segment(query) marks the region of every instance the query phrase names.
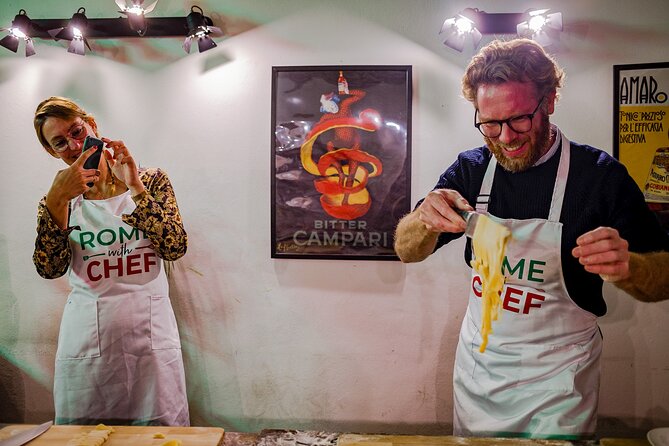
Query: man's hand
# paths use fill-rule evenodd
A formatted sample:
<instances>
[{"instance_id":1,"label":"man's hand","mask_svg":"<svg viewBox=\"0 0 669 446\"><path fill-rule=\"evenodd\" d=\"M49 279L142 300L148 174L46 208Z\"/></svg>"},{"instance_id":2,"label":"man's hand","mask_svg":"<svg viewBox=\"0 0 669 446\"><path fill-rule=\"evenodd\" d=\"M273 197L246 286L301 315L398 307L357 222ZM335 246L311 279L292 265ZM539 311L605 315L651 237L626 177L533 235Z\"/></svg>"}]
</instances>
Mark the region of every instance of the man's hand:
<instances>
[{"instance_id":1,"label":"man's hand","mask_svg":"<svg viewBox=\"0 0 669 446\"><path fill-rule=\"evenodd\" d=\"M584 265L584 269L589 272L600 275L604 281L614 282L626 279L630 276L629 258L630 260L629 246L628 242L620 236L617 230L609 227L600 227L582 235L576 240L577 246L572 250L572 254L578 259L580 264Z\"/></svg>"},{"instance_id":2,"label":"man's hand","mask_svg":"<svg viewBox=\"0 0 669 446\"><path fill-rule=\"evenodd\" d=\"M457 191L449 189L436 189L429 193L416 211L419 219L429 231L436 232L452 232L450 233L464 232L466 228L466 224L464 220L457 210L474 210L469 204Z\"/></svg>"},{"instance_id":3,"label":"man's hand","mask_svg":"<svg viewBox=\"0 0 669 446\"><path fill-rule=\"evenodd\" d=\"M459 193L453 190L443 189L438 189L429 193L425 199L418 208L401 219L396 228L394 249L403 262L416 262L424 260L434 251L440 232L462 232L467 228L464 219L453 209L469 210L473 209Z\"/></svg>"}]
</instances>

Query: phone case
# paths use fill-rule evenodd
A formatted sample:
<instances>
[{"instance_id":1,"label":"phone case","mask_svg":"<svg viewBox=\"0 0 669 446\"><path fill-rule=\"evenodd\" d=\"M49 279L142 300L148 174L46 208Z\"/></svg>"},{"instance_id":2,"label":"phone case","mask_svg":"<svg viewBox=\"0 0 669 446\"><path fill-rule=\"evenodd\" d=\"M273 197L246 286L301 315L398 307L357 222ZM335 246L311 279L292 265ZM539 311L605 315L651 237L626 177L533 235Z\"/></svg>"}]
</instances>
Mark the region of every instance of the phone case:
<instances>
[{"instance_id":1,"label":"phone case","mask_svg":"<svg viewBox=\"0 0 669 446\"><path fill-rule=\"evenodd\" d=\"M85 162L83 167L86 169L98 169L99 163L103 148L104 143L100 140L91 136L87 136L84 142L82 149L82 153L92 147L97 146L98 150L89 157ZM86 184L89 187L93 186L94 183L91 182Z\"/></svg>"}]
</instances>

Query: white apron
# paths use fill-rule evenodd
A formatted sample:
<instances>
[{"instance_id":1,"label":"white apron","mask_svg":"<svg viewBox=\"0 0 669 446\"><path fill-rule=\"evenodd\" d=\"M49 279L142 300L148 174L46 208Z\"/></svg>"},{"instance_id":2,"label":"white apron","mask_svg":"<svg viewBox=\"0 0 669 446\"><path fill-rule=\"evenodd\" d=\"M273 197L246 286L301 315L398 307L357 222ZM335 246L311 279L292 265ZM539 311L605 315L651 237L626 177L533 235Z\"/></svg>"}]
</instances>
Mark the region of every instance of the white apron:
<instances>
[{"instance_id":1,"label":"white apron","mask_svg":"<svg viewBox=\"0 0 669 446\"><path fill-rule=\"evenodd\" d=\"M595 433L599 383L599 359L602 347L602 340L595 316L576 305L567 293L561 267L561 239L562 225L559 221L569 168L570 142L559 132L562 144L559 166L548 219L532 219L524 220L492 218L511 230L512 238L508 243L504 268L506 282L501 295L502 302L498 320L494 322L485 353L479 353L481 318L481 279L473 269L468 307L461 329L454 370L454 434L460 436L523 436L537 438L574 438L591 436ZM492 157L482 184L476 211L486 212L497 160Z\"/></svg>"},{"instance_id":2,"label":"white apron","mask_svg":"<svg viewBox=\"0 0 669 446\"><path fill-rule=\"evenodd\" d=\"M168 293L168 284L162 263L145 234L121 221L121 215L131 213L136 206L129 192L106 200L85 200L82 195L71 201L70 226L80 226L80 230L73 230L69 236L72 256L69 278L72 289L64 310L59 334L54 383L56 424L89 424L100 423L150 425L190 425L179 334Z\"/></svg>"}]
</instances>

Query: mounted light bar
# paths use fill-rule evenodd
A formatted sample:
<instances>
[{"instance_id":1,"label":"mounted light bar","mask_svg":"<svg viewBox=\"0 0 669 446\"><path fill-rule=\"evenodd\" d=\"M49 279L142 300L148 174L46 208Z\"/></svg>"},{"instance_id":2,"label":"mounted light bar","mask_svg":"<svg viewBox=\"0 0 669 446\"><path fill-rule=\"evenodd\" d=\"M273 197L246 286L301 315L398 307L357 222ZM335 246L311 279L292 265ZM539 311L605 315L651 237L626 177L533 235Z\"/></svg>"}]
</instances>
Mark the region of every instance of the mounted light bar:
<instances>
[{"instance_id":1,"label":"mounted light bar","mask_svg":"<svg viewBox=\"0 0 669 446\"><path fill-rule=\"evenodd\" d=\"M547 46L557 39L562 27L562 14L558 12L547 15L548 9L536 10L529 10L523 13L489 13L473 8L466 8L455 16L444 21L439 34L445 36L444 44L462 53L467 41L471 41L474 49L476 49L483 35L492 34L516 34L521 37L531 38L543 46Z\"/></svg>"},{"instance_id":2,"label":"mounted light bar","mask_svg":"<svg viewBox=\"0 0 669 446\"><path fill-rule=\"evenodd\" d=\"M21 9L9 28L0 28L0 31L8 31L7 36L0 40L0 45L16 53L22 38L26 43L26 56L35 55L33 39L69 40L68 52L84 56L86 47L90 50L89 39L108 39L134 37L152 38L173 37L186 37L188 43L184 42L184 49L190 49L190 41L197 40L200 52L213 48L216 44L211 37L224 35L220 28L213 26L212 20L204 15L202 9L194 5L187 17L164 17L148 18L144 16L154 9L158 0L143 8L143 0L127 0L133 3L128 5L122 0L114 0L126 17L108 18L90 18L86 16L86 10L82 6L70 19L29 19L25 10Z\"/></svg>"}]
</instances>

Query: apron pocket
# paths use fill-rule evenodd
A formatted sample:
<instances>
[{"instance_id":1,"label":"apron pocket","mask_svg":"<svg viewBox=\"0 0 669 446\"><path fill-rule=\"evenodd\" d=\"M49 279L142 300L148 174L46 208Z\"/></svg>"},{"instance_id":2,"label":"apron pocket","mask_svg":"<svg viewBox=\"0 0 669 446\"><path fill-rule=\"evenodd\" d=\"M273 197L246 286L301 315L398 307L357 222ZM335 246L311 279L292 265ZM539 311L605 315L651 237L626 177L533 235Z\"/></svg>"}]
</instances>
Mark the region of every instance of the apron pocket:
<instances>
[{"instance_id":1,"label":"apron pocket","mask_svg":"<svg viewBox=\"0 0 669 446\"><path fill-rule=\"evenodd\" d=\"M98 332L98 324L97 301L95 298L76 296L69 297L65 307L61 321L56 356L56 360L82 359L100 357L100 348Z\"/></svg>"},{"instance_id":2,"label":"apron pocket","mask_svg":"<svg viewBox=\"0 0 669 446\"><path fill-rule=\"evenodd\" d=\"M522 359L516 372L518 377L518 389L525 391L549 391L572 394L574 388L574 382L576 374L580 367L589 357L587 347L575 344L560 346L542 345L522 347Z\"/></svg>"},{"instance_id":3,"label":"apron pocket","mask_svg":"<svg viewBox=\"0 0 669 446\"><path fill-rule=\"evenodd\" d=\"M167 349L181 349L179 334L176 321L169 296L151 296L150 300L151 324L151 341L152 349L156 350Z\"/></svg>"}]
</instances>

